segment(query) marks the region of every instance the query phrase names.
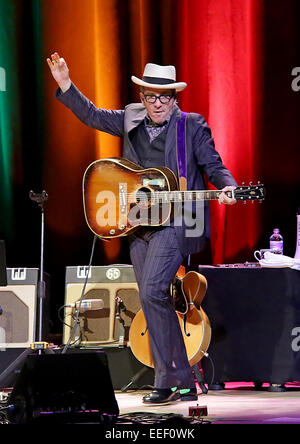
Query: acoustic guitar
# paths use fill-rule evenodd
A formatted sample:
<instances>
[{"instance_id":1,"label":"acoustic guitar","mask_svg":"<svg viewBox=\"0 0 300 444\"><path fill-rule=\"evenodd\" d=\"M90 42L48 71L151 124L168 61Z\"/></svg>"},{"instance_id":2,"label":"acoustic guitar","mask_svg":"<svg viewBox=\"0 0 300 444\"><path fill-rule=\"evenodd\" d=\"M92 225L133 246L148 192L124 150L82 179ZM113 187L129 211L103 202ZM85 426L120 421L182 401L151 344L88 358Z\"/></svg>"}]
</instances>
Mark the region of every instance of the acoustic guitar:
<instances>
[{"instance_id":1,"label":"acoustic guitar","mask_svg":"<svg viewBox=\"0 0 300 444\"><path fill-rule=\"evenodd\" d=\"M174 205L180 205L185 202L217 200L222 190L179 191L177 178L169 168L165 167L145 169L125 159L119 158L99 159L89 165L84 174L83 181L83 194L84 212L87 223L92 232L101 238L109 239L129 235L141 226L158 227L168 222L171 217ZM227 196L234 197L237 201L264 200L265 192L262 183L257 185L241 186L231 191L226 192Z\"/></svg>"},{"instance_id":2,"label":"acoustic guitar","mask_svg":"<svg viewBox=\"0 0 300 444\"><path fill-rule=\"evenodd\" d=\"M182 278L176 277L171 287L174 304L184 341L188 359L190 366L194 365L200 361L206 352L209 346L211 338L211 326L208 318L201 306L207 287L207 282L204 276L194 271L190 271ZM149 334L143 310L141 309L134 318L131 324L129 332L129 343L132 351L135 357L146 366L153 367L153 363L151 355Z\"/></svg>"}]
</instances>

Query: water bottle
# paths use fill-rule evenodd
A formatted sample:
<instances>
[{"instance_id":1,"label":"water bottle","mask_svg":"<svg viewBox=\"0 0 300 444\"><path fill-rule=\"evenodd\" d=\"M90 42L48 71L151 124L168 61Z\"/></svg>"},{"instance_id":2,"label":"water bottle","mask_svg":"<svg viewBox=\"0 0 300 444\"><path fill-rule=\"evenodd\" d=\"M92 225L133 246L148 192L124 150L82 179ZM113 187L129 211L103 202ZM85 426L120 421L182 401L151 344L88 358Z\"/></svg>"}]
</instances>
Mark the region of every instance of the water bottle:
<instances>
[{"instance_id":1,"label":"water bottle","mask_svg":"<svg viewBox=\"0 0 300 444\"><path fill-rule=\"evenodd\" d=\"M300 259L300 207L298 208L297 217L297 224L296 241L296 250L294 258L296 259Z\"/></svg>"},{"instance_id":2,"label":"water bottle","mask_svg":"<svg viewBox=\"0 0 300 444\"><path fill-rule=\"evenodd\" d=\"M279 254L283 254L283 238L281 234L280 235L280 231L278 228L274 228L276 229L273 229L273 233L270 238L270 249L272 250L276 250L275 253Z\"/></svg>"}]
</instances>

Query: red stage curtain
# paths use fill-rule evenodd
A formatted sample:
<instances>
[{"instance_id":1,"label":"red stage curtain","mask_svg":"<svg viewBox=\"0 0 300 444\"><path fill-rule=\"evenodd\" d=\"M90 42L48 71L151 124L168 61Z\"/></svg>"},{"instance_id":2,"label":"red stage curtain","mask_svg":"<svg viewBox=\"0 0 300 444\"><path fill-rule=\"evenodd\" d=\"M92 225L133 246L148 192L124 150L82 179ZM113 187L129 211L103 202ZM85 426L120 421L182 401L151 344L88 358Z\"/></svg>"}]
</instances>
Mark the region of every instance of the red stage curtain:
<instances>
[{"instance_id":1,"label":"red stage curtain","mask_svg":"<svg viewBox=\"0 0 300 444\"><path fill-rule=\"evenodd\" d=\"M202 113L211 127L216 146L225 164L233 174L239 184L243 181L257 181L259 172L257 168L257 141L260 134L261 86L263 60L262 45L263 35L262 31L263 9L263 2L256 0L184 0L177 16L182 30L180 42L179 65L179 77L188 81L189 86L182 94L181 104L184 109ZM257 204L245 206L240 204L233 207L220 207L214 203L211 206L212 250L214 263L219 263L236 258L253 249L261 234L260 209Z\"/></svg>"}]
</instances>

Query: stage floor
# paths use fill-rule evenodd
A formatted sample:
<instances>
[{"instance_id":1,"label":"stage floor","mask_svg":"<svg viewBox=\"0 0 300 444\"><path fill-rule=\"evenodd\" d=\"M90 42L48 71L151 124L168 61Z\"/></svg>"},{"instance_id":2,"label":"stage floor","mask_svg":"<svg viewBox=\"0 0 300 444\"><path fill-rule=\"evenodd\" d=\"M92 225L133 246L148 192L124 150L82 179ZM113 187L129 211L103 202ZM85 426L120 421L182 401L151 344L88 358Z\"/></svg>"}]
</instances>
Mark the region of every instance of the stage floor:
<instances>
[{"instance_id":1,"label":"stage floor","mask_svg":"<svg viewBox=\"0 0 300 444\"><path fill-rule=\"evenodd\" d=\"M251 382L232 382L226 383L224 391L209 390L207 394L203 394L198 388L198 401L188 402L177 401L168 405L158 406L149 406L142 403L142 396L149 391L130 391L123 393L120 391L115 391L115 395L119 406L120 412L119 420L130 418L130 414L142 411L146 418L148 414L151 419L151 413L162 415L170 414L181 415L185 418L189 418L189 406L207 406L207 416L200 419L207 420L212 424L300 424L300 383L294 383L286 384L286 392L270 392L267 390L268 384L264 384L261 390L256 390Z\"/></svg>"}]
</instances>

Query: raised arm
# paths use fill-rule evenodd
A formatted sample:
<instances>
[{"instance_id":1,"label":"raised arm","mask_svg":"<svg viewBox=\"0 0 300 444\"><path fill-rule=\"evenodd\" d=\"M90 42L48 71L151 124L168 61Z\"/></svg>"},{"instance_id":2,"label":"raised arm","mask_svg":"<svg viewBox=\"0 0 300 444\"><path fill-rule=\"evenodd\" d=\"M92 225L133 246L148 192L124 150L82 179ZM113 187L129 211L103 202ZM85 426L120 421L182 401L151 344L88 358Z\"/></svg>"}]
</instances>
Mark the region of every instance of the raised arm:
<instances>
[{"instance_id":1,"label":"raised arm","mask_svg":"<svg viewBox=\"0 0 300 444\"><path fill-rule=\"evenodd\" d=\"M51 56L51 58L47 58L47 62L53 77L56 81L59 87L56 92L56 98L73 112L82 122L91 127L118 137L122 137L124 132L124 110L109 110L101 108L97 108L91 101L80 92L72 82L69 75L69 69L64 59L60 57L58 53L54 52Z\"/></svg>"}]
</instances>

